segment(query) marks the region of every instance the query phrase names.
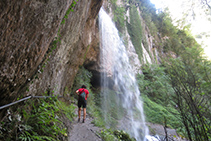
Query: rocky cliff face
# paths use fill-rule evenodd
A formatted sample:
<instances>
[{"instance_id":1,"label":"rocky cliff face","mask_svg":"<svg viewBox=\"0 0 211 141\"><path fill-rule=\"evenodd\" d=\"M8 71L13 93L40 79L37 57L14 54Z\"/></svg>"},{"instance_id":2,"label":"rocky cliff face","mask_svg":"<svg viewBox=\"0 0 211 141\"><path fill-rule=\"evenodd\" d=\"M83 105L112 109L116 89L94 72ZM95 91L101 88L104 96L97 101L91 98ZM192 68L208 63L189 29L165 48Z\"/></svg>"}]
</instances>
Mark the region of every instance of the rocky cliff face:
<instances>
[{"instance_id":1,"label":"rocky cliff face","mask_svg":"<svg viewBox=\"0 0 211 141\"><path fill-rule=\"evenodd\" d=\"M66 12L73 2L73 0L28 0L22 1L2 0L0 3L0 20L1 18L0 27L0 60L0 106L14 101L19 96L24 94L27 95L37 95L46 92L50 92L54 91L54 94L63 94L65 88L71 87L79 66L83 64L86 61L87 66L91 67L93 62L97 60L98 55L96 52L98 48L98 36L96 32L96 18L99 10L102 4L102 0L89 0L83 1L79 0L66 19L64 24L60 24L65 16ZM52 50L53 45L57 48ZM60 43L52 42L54 41L59 41Z\"/></svg>"},{"instance_id":2,"label":"rocky cliff face","mask_svg":"<svg viewBox=\"0 0 211 141\"><path fill-rule=\"evenodd\" d=\"M0 16L1 20L0 25L0 78L1 82L0 87L0 106L11 102L21 95L42 95L42 93L48 93L56 95L62 95L67 87L68 90L72 85L79 66L83 65L88 69L93 72L93 80L99 85L100 70L99 57L99 40L97 16L101 6L102 6L103 0L97 0L78 1L71 12L67 15L66 13L73 3L73 0L45 0L8 1L4 0L0 2ZM143 62L140 62L130 38L131 39L126 26L122 37L127 43L126 47L129 55L131 64L133 64L134 69L137 73L140 72L140 68L142 63L156 61L155 50L153 43L153 38L150 34L149 30L145 24L143 19L141 19L144 34L148 45L148 50L145 49L143 43L141 46L143 50ZM104 8L111 12L108 14L113 17L112 11L114 11L109 0L104 0ZM127 3L119 0L115 3L120 7L127 7ZM125 21L130 22L129 10L126 8ZM61 24L64 18L65 17L65 22Z\"/></svg>"},{"instance_id":3,"label":"rocky cliff face","mask_svg":"<svg viewBox=\"0 0 211 141\"><path fill-rule=\"evenodd\" d=\"M150 32L150 30L146 24L145 21L142 16L142 12L139 10L138 5L138 4L133 3L132 5L131 2L130 1L118 0L114 3L113 1L109 0L105 0L103 6L111 17L114 19L114 14L117 9L113 9L114 6L112 5L117 5L115 7L121 8L125 9L124 18L125 27L124 28L121 34L122 34L122 39L123 39L125 43L125 47L127 48L128 55L130 59L130 62L132 66L134 71L137 73L141 73L141 66L144 64L149 63L158 62L159 57L158 56L158 52L157 47L159 47L155 45L155 41L158 40L159 40L157 36L155 37L152 36ZM137 7L136 8L138 12L142 28L142 35L145 37L142 37L143 39L139 39L143 41L139 47L140 48L141 48L142 52L141 56L138 56L138 55L134 46L132 42L132 38L130 35L128 30L129 30L126 25L126 22L131 23L130 18L131 20L130 13L129 15L131 6L133 5ZM145 44L144 46L143 40L144 38L145 40ZM140 61L139 57L143 58Z\"/></svg>"}]
</instances>

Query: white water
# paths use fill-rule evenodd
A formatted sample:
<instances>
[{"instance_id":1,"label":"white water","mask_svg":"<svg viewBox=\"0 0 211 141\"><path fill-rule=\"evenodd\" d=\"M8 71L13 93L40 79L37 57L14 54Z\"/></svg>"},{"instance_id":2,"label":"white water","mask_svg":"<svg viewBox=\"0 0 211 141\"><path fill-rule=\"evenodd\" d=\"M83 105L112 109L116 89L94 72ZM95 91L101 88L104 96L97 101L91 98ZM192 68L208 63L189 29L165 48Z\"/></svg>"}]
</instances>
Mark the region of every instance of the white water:
<instances>
[{"instance_id":1,"label":"white water","mask_svg":"<svg viewBox=\"0 0 211 141\"><path fill-rule=\"evenodd\" d=\"M142 141L146 140L146 136L148 135L148 129L145 124L145 120L143 110L142 102L140 98L140 94L136 80L135 75L129 62L129 58L125 47L119 36L118 31L115 26L111 19L101 7L99 14L99 22L101 42L101 65L102 63L101 85L103 88L101 92L102 96L102 106L104 118L109 128L116 125L119 129L127 131L131 136L135 137L137 141ZM107 89L107 88L114 89L115 93ZM113 121L120 121L117 123Z\"/></svg>"}]
</instances>

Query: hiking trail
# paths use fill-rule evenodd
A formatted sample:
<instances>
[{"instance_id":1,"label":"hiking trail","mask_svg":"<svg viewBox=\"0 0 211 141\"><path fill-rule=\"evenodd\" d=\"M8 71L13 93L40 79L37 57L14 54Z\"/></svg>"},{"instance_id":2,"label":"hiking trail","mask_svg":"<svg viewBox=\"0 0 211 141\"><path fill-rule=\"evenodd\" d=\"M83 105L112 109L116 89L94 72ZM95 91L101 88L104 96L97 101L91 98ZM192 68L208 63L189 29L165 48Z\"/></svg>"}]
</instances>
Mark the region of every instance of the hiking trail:
<instances>
[{"instance_id":1,"label":"hiking trail","mask_svg":"<svg viewBox=\"0 0 211 141\"><path fill-rule=\"evenodd\" d=\"M68 137L68 141L102 141L101 137L98 135L101 129L98 127L94 126L94 124L90 123L94 120L93 119L88 113L86 116L86 118L85 123L82 123L83 110L82 113L81 120L82 121L78 122L78 112L76 107L75 115L76 113L76 118L75 116L74 120L71 125L71 129L70 129Z\"/></svg>"}]
</instances>

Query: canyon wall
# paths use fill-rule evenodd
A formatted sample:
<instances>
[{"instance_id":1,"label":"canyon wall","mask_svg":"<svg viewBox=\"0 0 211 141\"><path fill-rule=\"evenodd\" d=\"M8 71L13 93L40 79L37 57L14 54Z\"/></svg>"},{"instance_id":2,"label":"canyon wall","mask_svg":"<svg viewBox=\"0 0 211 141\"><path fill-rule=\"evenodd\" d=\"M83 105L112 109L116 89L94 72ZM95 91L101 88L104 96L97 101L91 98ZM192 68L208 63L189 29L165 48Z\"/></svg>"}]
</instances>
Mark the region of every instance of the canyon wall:
<instances>
[{"instance_id":1,"label":"canyon wall","mask_svg":"<svg viewBox=\"0 0 211 141\"><path fill-rule=\"evenodd\" d=\"M42 93L50 93L56 95L63 95L65 88L69 89L72 85L76 74L79 67L86 61L87 66L92 66L93 62L97 61L99 47L96 20L99 11L102 4L103 0L88 0L84 1L80 0L74 5L75 1L71 0L28 0L22 1L2 0L0 3L0 28L0 91L0 106L10 103L21 96L34 95L42 95ZM70 13L65 13L69 10Z\"/></svg>"},{"instance_id":2,"label":"canyon wall","mask_svg":"<svg viewBox=\"0 0 211 141\"><path fill-rule=\"evenodd\" d=\"M75 76L80 66L83 66L93 73L93 85L99 85L100 79L100 66L99 57L100 51L98 22L97 15L103 3L103 0L92 0L82 1L80 0L76 2L72 0L44 0L8 1L4 0L0 2L0 16L1 20L0 25L0 78L1 82L0 87L0 106L10 103L22 97L32 95L43 95L43 93L47 93L51 95L64 95L65 89L70 90L73 84ZM143 51L142 57L141 55L142 61L140 61L132 42L126 26L122 34L122 38L125 43L133 68L136 73L141 73L141 65L147 62L154 62L158 59L155 53L157 51L153 43L153 39L148 28L141 17L141 13L139 12L142 27L148 46L146 50L142 42L141 47ZM118 0L116 3L119 7L123 7L127 10L124 16L124 22L130 23L130 19L129 10L127 2ZM114 16L111 2L109 0L105 0L103 6L112 18Z\"/></svg>"}]
</instances>

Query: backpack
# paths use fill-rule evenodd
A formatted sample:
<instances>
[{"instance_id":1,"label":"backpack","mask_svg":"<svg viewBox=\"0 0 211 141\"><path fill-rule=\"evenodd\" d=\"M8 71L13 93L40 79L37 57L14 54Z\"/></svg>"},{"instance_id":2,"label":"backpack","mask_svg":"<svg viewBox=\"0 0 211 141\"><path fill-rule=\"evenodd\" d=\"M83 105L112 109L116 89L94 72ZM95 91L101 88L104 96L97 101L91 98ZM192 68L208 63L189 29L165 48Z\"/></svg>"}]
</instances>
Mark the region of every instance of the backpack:
<instances>
[{"instance_id":1,"label":"backpack","mask_svg":"<svg viewBox=\"0 0 211 141\"><path fill-rule=\"evenodd\" d=\"M81 94L79 94L79 97L80 99L85 101L85 98L86 94L84 90L84 88Z\"/></svg>"}]
</instances>

